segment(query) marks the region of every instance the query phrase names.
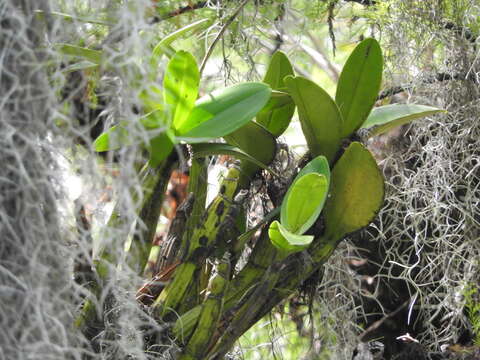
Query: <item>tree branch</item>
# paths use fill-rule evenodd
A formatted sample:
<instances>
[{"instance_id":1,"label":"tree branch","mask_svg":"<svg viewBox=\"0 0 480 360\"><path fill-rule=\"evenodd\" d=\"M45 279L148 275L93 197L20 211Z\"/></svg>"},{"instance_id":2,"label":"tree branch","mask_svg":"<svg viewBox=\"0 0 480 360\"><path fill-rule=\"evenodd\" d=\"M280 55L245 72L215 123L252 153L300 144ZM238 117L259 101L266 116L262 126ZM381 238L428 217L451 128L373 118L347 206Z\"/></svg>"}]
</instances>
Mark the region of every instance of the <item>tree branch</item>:
<instances>
[{"instance_id":1,"label":"tree branch","mask_svg":"<svg viewBox=\"0 0 480 360\"><path fill-rule=\"evenodd\" d=\"M371 6L369 5L374 5L378 2L374 0L343 0L346 2L354 2L358 3L362 5Z\"/></svg>"},{"instance_id":2,"label":"tree branch","mask_svg":"<svg viewBox=\"0 0 480 360\"><path fill-rule=\"evenodd\" d=\"M193 3L193 4L181 7L162 15L156 15L156 16L152 18L152 23L157 23L168 19L188 12L207 7L208 3L208 1L199 1L195 3Z\"/></svg>"}]
</instances>

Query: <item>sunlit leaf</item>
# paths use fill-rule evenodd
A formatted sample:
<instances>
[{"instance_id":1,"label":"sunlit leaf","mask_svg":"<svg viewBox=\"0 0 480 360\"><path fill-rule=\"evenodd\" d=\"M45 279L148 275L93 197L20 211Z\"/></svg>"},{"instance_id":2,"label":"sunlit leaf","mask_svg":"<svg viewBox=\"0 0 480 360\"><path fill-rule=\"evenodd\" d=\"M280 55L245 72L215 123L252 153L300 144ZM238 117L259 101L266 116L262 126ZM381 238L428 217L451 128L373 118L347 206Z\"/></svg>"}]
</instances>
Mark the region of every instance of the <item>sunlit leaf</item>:
<instances>
[{"instance_id":1,"label":"sunlit leaf","mask_svg":"<svg viewBox=\"0 0 480 360\"><path fill-rule=\"evenodd\" d=\"M331 239L340 239L347 234L358 230L366 226L372 221L383 204L384 192L384 183L383 176L377 165L376 161L368 150L364 146L357 142L353 142L345 151L341 158L337 162L331 174L330 195L325 205L324 212L326 231L326 236Z\"/></svg>"},{"instance_id":2,"label":"sunlit leaf","mask_svg":"<svg viewBox=\"0 0 480 360\"><path fill-rule=\"evenodd\" d=\"M330 180L330 169L328 161L324 156L318 156L312 160L305 166L302 168L293 181L284 197L285 203L289 197L295 183L302 177L306 175L311 173L315 173L323 175L327 181L327 187L329 186ZM281 211L281 215L280 219L281 223L286 224L288 223L286 210L286 206L282 204ZM320 205L323 207L323 203Z\"/></svg>"},{"instance_id":3,"label":"sunlit leaf","mask_svg":"<svg viewBox=\"0 0 480 360\"><path fill-rule=\"evenodd\" d=\"M290 76L285 78L285 83L289 91L297 106L300 122L310 151L313 156L324 155L332 163L341 145L340 131L342 126L342 117L333 99L320 87L313 82L302 77L292 77Z\"/></svg>"},{"instance_id":4,"label":"sunlit leaf","mask_svg":"<svg viewBox=\"0 0 480 360\"><path fill-rule=\"evenodd\" d=\"M313 240L314 237L310 235L297 235L292 233L283 227L278 221L273 221L270 225L268 232L271 241L273 245L282 251L288 254L296 252L301 251L307 248Z\"/></svg>"},{"instance_id":5,"label":"sunlit leaf","mask_svg":"<svg viewBox=\"0 0 480 360\"><path fill-rule=\"evenodd\" d=\"M341 73L338 83L335 100L342 115L343 119L343 124L341 132L341 138L348 137L359 128L368 116L375 103L380 88L383 68L383 59L380 47L376 40L370 38L362 41L355 49L349 57Z\"/></svg>"},{"instance_id":6,"label":"sunlit leaf","mask_svg":"<svg viewBox=\"0 0 480 360\"><path fill-rule=\"evenodd\" d=\"M285 219L282 219L282 223L286 229L295 234L302 234L310 228L317 219L322 209L326 199L328 191L328 182L325 176L317 173L309 173L304 175L294 182L288 195L282 204L282 208L285 208Z\"/></svg>"},{"instance_id":7,"label":"sunlit leaf","mask_svg":"<svg viewBox=\"0 0 480 360\"><path fill-rule=\"evenodd\" d=\"M278 137L287 129L295 110L295 105L290 97L277 98L272 96L271 100L264 109L257 114L256 120L274 135ZM263 81L267 84L274 90L285 88L284 78L289 75L294 75L293 67L290 63L288 58L283 52L277 51L272 57L271 61Z\"/></svg>"},{"instance_id":8,"label":"sunlit leaf","mask_svg":"<svg viewBox=\"0 0 480 360\"><path fill-rule=\"evenodd\" d=\"M202 142L227 135L238 129L250 121L267 102L270 97L271 90L265 83L246 82L223 89L217 90L205 96L198 100L188 119L184 122L183 126L177 129L179 135L179 139L191 143L198 142Z\"/></svg>"},{"instance_id":9,"label":"sunlit leaf","mask_svg":"<svg viewBox=\"0 0 480 360\"><path fill-rule=\"evenodd\" d=\"M370 132L370 136L378 135L386 132L394 128L408 123L416 119L417 119L445 111L434 107L412 104L394 104L378 107L373 109L366 121L362 124L362 128L373 128Z\"/></svg>"},{"instance_id":10,"label":"sunlit leaf","mask_svg":"<svg viewBox=\"0 0 480 360\"><path fill-rule=\"evenodd\" d=\"M176 129L181 128L187 119L194 105L198 95L198 89L200 77L197 64L194 57L189 53L185 51L178 51L172 59L168 63L163 82L164 88L164 101L170 111L173 127Z\"/></svg>"}]
</instances>

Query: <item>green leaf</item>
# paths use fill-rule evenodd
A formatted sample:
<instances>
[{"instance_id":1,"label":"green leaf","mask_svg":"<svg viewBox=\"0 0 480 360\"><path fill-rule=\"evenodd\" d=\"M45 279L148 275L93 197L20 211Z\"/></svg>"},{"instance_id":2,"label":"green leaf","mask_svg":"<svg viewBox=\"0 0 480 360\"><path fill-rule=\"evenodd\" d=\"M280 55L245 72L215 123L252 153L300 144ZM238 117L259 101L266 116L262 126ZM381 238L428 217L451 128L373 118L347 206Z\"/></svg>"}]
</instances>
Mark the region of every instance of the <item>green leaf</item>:
<instances>
[{"instance_id":1,"label":"green leaf","mask_svg":"<svg viewBox=\"0 0 480 360\"><path fill-rule=\"evenodd\" d=\"M198 95L198 89L200 77L197 64L194 57L189 53L185 51L178 51L172 59L168 63L163 83L164 87L164 101L169 107L168 109L171 113L172 124L175 129L181 128L190 114Z\"/></svg>"},{"instance_id":2,"label":"green leaf","mask_svg":"<svg viewBox=\"0 0 480 360\"><path fill-rule=\"evenodd\" d=\"M313 159L303 167L297 175L294 181L294 182L301 177L307 174L312 173L318 173L324 175L328 181L329 183L330 181L330 169L328 161L324 156L317 156L317 157Z\"/></svg>"},{"instance_id":3,"label":"green leaf","mask_svg":"<svg viewBox=\"0 0 480 360\"><path fill-rule=\"evenodd\" d=\"M273 221L270 226L268 232L270 239L273 245L285 253L290 254L296 252L301 251L307 248L313 240L314 236L308 235L297 235L290 232L281 225L278 221Z\"/></svg>"},{"instance_id":4,"label":"green leaf","mask_svg":"<svg viewBox=\"0 0 480 360\"><path fill-rule=\"evenodd\" d=\"M310 173L299 178L292 186L288 196L282 204L282 208L285 207L286 221L282 223L286 229L296 234L302 234L308 230L318 218L325 202L328 191L328 182L325 176L317 173Z\"/></svg>"},{"instance_id":5,"label":"green leaf","mask_svg":"<svg viewBox=\"0 0 480 360\"><path fill-rule=\"evenodd\" d=\"M343 121L340 113L333 99L320 87L313 82L302 77L295 77L287 76L284 81L289 91L297 106L300 122L310 151L313 156L324 155L330 163L334 160L335 156L339 149L341 142L340 133Z\"/></svg>"},{"instance_id":6,"label":"green leaf","mask_svg":"<svg viewBox=\"0 0 480 360\"><path fill-rule=\"evenodd\" d=\"M97 152L101 152L115 150L127 145L131 145L131 140L128 131L123 125L119 124L113 126L109 129L101 134L93 143L94 149Z\"/></svg>"},{"instance_id":7,"label":"green leaf","mask_svg":"<svg viewBox=\"0 0 480 360\"><path fill-rule=\"evenodd\" d=\"M341 112L344 121L341 133L342 138L348 137L360 127L367 117L374 105L380 88L383 68L383 59L380 47L378 43L375 39L366 39L357 46L349 57L341 73L338 83L335 100Z\"/></svg>"},{"instance_id":8,"label":"green leaf","mask_svg":"<svg viewBox=\"0 0 480 360\"><path fill-rule=\"evenodd\" d=\"M214 91L198 100L187 121L178 129L179 139L190 143L201 142L227 135L238 129L250 121L267 102L270 97L271 90L267 84L251 82L238 84L224 89Z\"/></svg>"},{"instance_id":9,"label":"green leaf","mask_svg":"<svg viewBox=\"0 0 480 360\"><path fill-rule=\"evenodd\" d=\"M276 141L274 136L262 126L254 122L250 121L245 125L228 135L224 137L226 142L239 148L264 164L269 164L274 158L276 151Z\"/></svg>"},{"instance_id":10,"label":"green leaf","mask_svg":"<svg viewBox=\"0 0 480 360\"><path fill-rule=\"evenodd\" d=\"M212 20L208 19L203 19L196 22L190 24L168 35L161 40L154 48L152 52L152 60L156 65L160 57L167 51L167 52L172 49L170 45L176 40L181 38L185 36L189 33L194 33L210 25Z\"/></svg>"},{"instance_id":11,"label":"green leaf","mask_svg":"<svg viewBox=\"0 0 480 360\"><path fill-rule=\"evenodd\" d=\"M447 112L444 110L433 107L413 104L394 104L392 105L388 105L375 108L373 110L361 127L366 129L374 127L370 132L370 136L378 135L386 132L394 128L408 123L416 119L442 112Z\"/></svg>"},{"instance_id":12,"label":"green leaf","mask_svg":"<svg viewBox=\"0 0 480 360\"><path fill-rule=\"evenodd\" d=\"M273 134L277 137L279 136L287 129L295 110L295 105L289 97L281 99L272 97L271 103L267 104L266 108L258 113L256 119L258 123L262 125ZM283 52L278 51L273 55L264 79L264 83L268 84L272 89L277 90L285 87L284 78L289 75L295 75L291 64L288 58Z\"/></svg>"},{"instance_id":13,"label":"green leaf","mask_svg":"<svg viewBox=\"0 0 480 360\"><path fill-rule=\"evenodd\" d=\"M345 151L341 158L337 162L331 174L330 195L325 205L324 212L326 230L325 233L328 239L332 239L339 240L347 234L358 230L366 226L372 221L383 204L384 192L384 183L383 176L377 165L375 160L371 154L364 146L357 142L353 142Z\"/></svg>"},{"instance_id":14,"label":"green leaf","mask_svg":"<svg viewBox=\"0 0 480 360\"><path fill-rule=\"evenodd\" d=\"M330 183L330 169L329 164L327 160L324 156L318 156L312 160L305 166L302 168L293 181L284 197L284 201L282 202L280 220L282 224L287 224L289 223L287 215L287 208L286 204L290 196L291 191L298 180L306 175L311 174L319 174L325 177L327 184L327 191ZM319 203L320 211L323 208L326 197Z\"/></svg>"},{"instance_id":15,"label":"green leaf","mask_svg":"<svg viewBox=\"0 0 480 360\"><path fill-rule=\"evenodd\" d=\"M208 156L217 155L230 155L238 159L245 160L250 162L254 164L263 169L266 169L270 171L267 165L253 157L239 148L228 144L218 143L198 143L192 145L192 159L200 158Z\"/></svg>"},{"instance_id":16,"label":"green leaf","mask_svg":"<svg viewBox=\"0 0 480 360\"><path fill-rule=\"evenodd\" d=\"M148 165L151 167L156 167L160 165L164 159L168 157L168 155L172 152L174 145L171 135L169 131L165 131L155 137L151 139L149 144L148 149L150 156Z\"/></svg>"},{"instance_id":17,"label":"green leaf","mask_svg":"<svg viewBox=\"0 0 480 360\"><path fill-rule=\"evenodd\" d=\"M81 57L95 64L100 64L102 60L102 52L100 51L89 49L84 47L80 47L75 45L65 44L56 44L57 50L66 55Z\"/></svg>"}]
</instances>

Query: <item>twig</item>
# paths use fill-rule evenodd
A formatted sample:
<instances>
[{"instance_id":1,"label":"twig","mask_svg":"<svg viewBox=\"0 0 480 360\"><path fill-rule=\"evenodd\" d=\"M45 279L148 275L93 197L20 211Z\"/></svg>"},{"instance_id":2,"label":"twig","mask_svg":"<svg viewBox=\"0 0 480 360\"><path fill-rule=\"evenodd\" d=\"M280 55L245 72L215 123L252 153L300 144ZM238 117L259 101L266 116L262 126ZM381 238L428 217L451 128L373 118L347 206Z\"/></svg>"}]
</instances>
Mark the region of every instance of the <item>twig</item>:
<instances>
[{"instance_id":1,"label":"twig","mask_svg":"<svg viewBox=\"0 0 480 360\"><path fill-rule=\"evenodd\" d=\"M358 3L362 5L371 6L369 5L374 5L378 2L374 0L343 0L346 2L354 2Z\"/></svg>"},{"instance_id":2,"label":"twig","mask_svg":"<svg viewBox=\"0 0 480 360\"><path fill-rule=\"evenodd\" d=\"M248 2L250 0L244 0L235 11L227 20L220 30L216 37L208 49L202 61L200 68L200 73L201 75L206 65L206 63L211 55L214 49L214 48L225 32L228 27L235 19L243 8Z\"/></svg>"},{"instance_id":3,"label":"twig","mask_svg":"<svg viewBox=\"0 0 480 360\"><path fill-rule=\"evenodd\" d=\"M188 12L207 7L208 3L208 1L198 1L196 3L182 7L178 8L163 15L158 15L152 18L152 23L157 23L168 19Z\"/></svg>"},{"instance_id":4,"label":"twig","mask_svg":"<svg viewBox=\"0 0 480 360\"><path fill-rule=\"evenodd\" d=\"M365 341L365 337L370 333L376 330L386 321L391 318L395 316L405 307L409 304L410 300L410 298L403 303L394 311L386 315L382 318L381 319L376 321L360 334L359 339L359 340L363 342Z\"/></svg>"},{"instance_id":5,"label":"twig","mask_svg":"<svg viewBox=\"0 0 480 360\"><path fill-rule=\"evenodd\" d=\"M331 2L328 7L328 16L327 20L328 24L329 34L332 44L333 50L333 56L335 56L336 50L336 45L335 40L336 42L333 24L334 18L334 10L338 0L337 1Z\"/></svg>"}]
</instances>

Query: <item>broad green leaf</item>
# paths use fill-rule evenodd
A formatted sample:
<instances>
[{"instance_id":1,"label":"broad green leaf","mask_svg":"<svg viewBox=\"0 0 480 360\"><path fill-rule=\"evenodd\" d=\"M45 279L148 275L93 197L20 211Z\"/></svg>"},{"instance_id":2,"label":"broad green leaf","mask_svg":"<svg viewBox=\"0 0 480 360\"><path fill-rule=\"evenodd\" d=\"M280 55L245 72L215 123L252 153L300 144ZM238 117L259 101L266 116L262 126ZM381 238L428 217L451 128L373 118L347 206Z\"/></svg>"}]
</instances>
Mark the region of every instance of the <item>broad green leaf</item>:
<instances>
[{"instance_id":1,"label":"broad green leaf","mask_svg":"<svg viewBox=\"0 0 480 360\"><path fill-rule=\"evenodd\" d=\"M254 164L263 169L269 170L268 166L264 163L258 160L242 150L241 149L231 145L222 143L198 143L192 145L192 159L215 155L230 155L238 159L245 160L250 162Z\"/></svg>"},{"instance_id":2,"label":"broad green leaf","mask_svg":"<svg viewBox=\"0 0 480 360\"><path fill-rule=\"evenodd\" d=\"M373 110L361 127L366 129L374 127L370 132L370 136L378 135L386 132L394 128L408 123L416 119L446 111L444 110L433 107L413 104L393 104L374 108Z\"/></svg>"},{"instance_id":3,"label":"broad green leaf","mask_svg":"<svg viewBox=\"0 0 480 360\"><path fill-rule=\"evenodd\" d=\"M328 193L328 182L325 176L315 173L310 173L303 176L294 183L288 197L284 203L282 203L282 207L286 206L286 222L282 223L286 229L293 233L301 235L309 229L317 219L322 209Z\"/></svg>"},{"instance_id":4,"label":"broad green leaf","mask_svg":"<svg viewBox=\"0 0 480 360\"><path fill-rule=\"evenodd\" d=\"M327 182L327 191L329 186L330 180L330 171L329 164L327 160L324 156L318 156L312 160L304 167L301 170L297 175L290 186L286 194L282 203L280 220L282 224L288 224L289 222L287 215L287 207L286 205L289 198L291 192L295 185L298 180L308 174L318 174L324 176ZM325 197L319 206L321 211L323 207L326 197ZM285 202L285 205L282 204Z\"/></svg>"},{"instance_id":5,"label":"broad green leaf","mask_svg":"<svg viewBox=\"0 0 480 360\"><path fill-rule=\"evenodd\" d=\"M224 89L217 90L205 96L198 100L189 117L177 131L181 140L192 143L198 142L202 142L227 135L238 129L250 121L267 102L270 97L271 90L267 84L251 82L238 84Z\"/></svg>"},{"instance_id":6,"label":"broad green leaf","mask_svg":"<svg viewBox=\"0 0 480 360\"><path fill-rule=\"evenodd\" d=\"M198 89L200 77L197 64L193 56L189 53L185 51L178 51L172 59L168 63L163 83L164 87L163 95L165 104L168 105L174 129L181 128L187 119L194 105L198 95Z\"/></svg>"},{"instance_id":7,"label":"broad green leaf","mask_svg":"<svg viewBox=\"0 0 480 360\"><path fill-rule=\"evenodd\" d=\"M329 164L327 160L324 156L317 156L317 157L313 159L303 167L297 175L294 181L307 174L312 173L318 173L324 175L327 179L329 183L330 181L330 169Z\"/></svg>"},{"instance_id":8,"label":"broad green leaf","mask_svg":"<svg viewBox=\"0 0 480 360\"><path fill-rule=\"evenodd\" d=\"M383 67L383 59L380 47L376 40L370 38L363 41L357 46L349 57L341 73L338 83L335 100L342 115L343 119L343 124L340 137L344 138L348 137L359 128L368 116L377 98L381 83Z\"/></svg>"},{"instance_id":9,"label":"broad green leaf","mask_svg":"<svg viewBox=\"0 0 480 360\"><path fill-rule=\"evenodd\" d=\"M56 44L57 50L66 55L81 57L91 62L96 64L100 64L102 60L102 53L101 51L89 49L84 47L80 47L75 45L65 44Z\"/></svg>"},{"instance_id":10,"label":"broad green leaf","mask_svg":"<svg viewBox=\"0 0 480 360\"><path fill-rule=\"evenodd\" d=\"M301 126L310 151L313 156L324 155L330 163L334 160L336 154L340 148L341 140L340 133L342 125L342 117L333 99L320 87L313 82L302 77L295 77L287 76L284 81L289 91L297 106Z\"/></svg>"},{"instance_id":11,"label":"broad green leaf","mask_svg":"<svg viewBox=\"0 0 480 360\"><path fill-rule=\"evenodd\" d=\"M301 251L307 248L313 240L314 236L308 235L297 235L292 233L283 227L278 221L273 221L270 226L268 232L270 239L273 245L285 253L290 254L296 252Z\"/></svg>"},{"instance_id":12,"label":"broad green leaf","mask_svg":"<svg viewBox=\"0 0 480 360\"><path fill-rule=\"evenodd\" d=\"M181 38L185 36L189 33L194 33L210 25L212 21L209 19L204 19L194 22L168 35L161 40L154 48L152 52L152 58L155 63L157 63L160 56L165 53L166 50L171 49L170 45L176 40Z\"/></svg>"},{"instance_id":13,"label":"broad green leaf","mask_svg":"<svg viewBox=\"0 0 480 360\"><path fill-rule=\"evenodd\" d=\"M285 98L279 99L272 97L272 103L268 105L257 114L256 120L274 135L278 137L287 129L295 110L295 105L292 100L288 97L285 103ZM294 72L288 58L283 52L277 51L272 57L271 61L263 81L270 86L274 91L285 87L284 78L289 75L294 75Z\"/></svg>"},{"instance_id":14,"label":"broad green leaf","mask_svg":"<svg viewBox=\"0 0 480 360\"><path fill-rule=\"evenodd\" d=\"M101 152L115 150L127 145L131 145L131 139L128 131L122 124L118 124L113 126L96 138L93 144L94 148L96 152Z\"/></svg>"},{"instance_id":15,"label":"broad green leaf","mask_svg":"<svg viewBox=\"0 0 480 360\"><path fill-rule=\"evenodd\" d=\"M328 239L340 240L347 234L358 230L366 226L372 221L383 204L384 192L384 181L383 176L377 165L375 160L371 154L364 146L357 142L353 142L345 151L341 158L337 162L331 174L330 195L325 205L324 212L326 230L325 233Z\"/></svg>"},{"instance_id":16,"label":"broad green leaf","mask_svg":"<svg viewBox=\"0 0 480 360\"><path fill-rule=\"evenodd\" d=\"M149 144L148 149L150 156L148 165L151 167L156 167L161 164L164 159L168 157L168 155L172 152L174 145L169 131L165 131L155 137L151 139Z\"/></svg>"},{"instance_id":17,"label":"broad green leaf","mask_svg":"<svg viewBox=\"0 0 480 360\"><path fill-rule=\"evenodd\" d=\"M262 126L254 122L250 121L245 125L228 135L224 137L226 142L239 148L264 164L269 164L274 158L276 151L276 141L274 136Z\"/></svg>"}]
</instances>

